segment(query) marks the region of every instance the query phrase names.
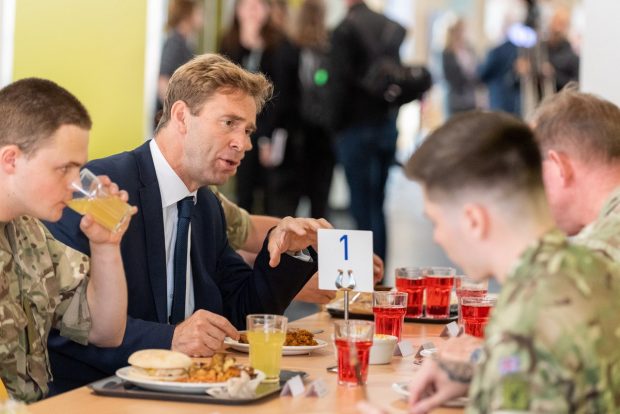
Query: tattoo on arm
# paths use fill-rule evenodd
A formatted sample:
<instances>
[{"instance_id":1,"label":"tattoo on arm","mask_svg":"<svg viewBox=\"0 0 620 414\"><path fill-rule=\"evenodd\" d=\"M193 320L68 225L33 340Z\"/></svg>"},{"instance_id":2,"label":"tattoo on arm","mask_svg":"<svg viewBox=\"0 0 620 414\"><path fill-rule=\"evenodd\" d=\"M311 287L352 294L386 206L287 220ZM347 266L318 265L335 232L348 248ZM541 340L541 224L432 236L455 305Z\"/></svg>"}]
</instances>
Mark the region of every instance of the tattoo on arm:
<instances>
[{"instance_id":1,"label":"tattoo on arm","mask_svg":"<svg viewBox=\"0 0 620 414\"><path fill-rule=\"evenodd\" d=\"M455 361L449 361L438 358L437 361L439 368L445 372L450 380L461 383L465 384L469 384L471 381L473 376L474 368L473 364L467 362Z\"/></svg>"}]
</instances>

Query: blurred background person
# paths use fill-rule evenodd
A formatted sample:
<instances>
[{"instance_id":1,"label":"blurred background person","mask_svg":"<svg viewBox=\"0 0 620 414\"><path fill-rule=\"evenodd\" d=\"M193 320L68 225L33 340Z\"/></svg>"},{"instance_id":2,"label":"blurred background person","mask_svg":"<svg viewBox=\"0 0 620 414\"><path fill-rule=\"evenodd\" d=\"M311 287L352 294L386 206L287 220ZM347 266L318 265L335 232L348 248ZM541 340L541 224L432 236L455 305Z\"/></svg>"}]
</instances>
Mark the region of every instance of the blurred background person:
<instances>
[{"instance_id":1,"label":"blurred background person","mask_svg":"<svg viewBox=\"0 0 620 414\"><path fill-rule=\"evenodd\" d=\"M330 54L330 70L331 74L330 91L331 122L337 132L336 143L338 158L344 169L350 191L350 210L358 229L373 231L373 246L376 254L385 260L387 248L387 236L384 211L385 187L390 167L394 162L398 132L396 122L398 106L375 96L362 87L362 80L375 59L375 55L388 56L400 63L399 49L400 44L381 45L380 53L369 50L366 39L383 39L384 27L394 27L388 18L371 10L362 0L347 0L348 12L344 20L334 29Z\"/></svg>"},{"instance_id":2,"label":"blurred background person","mask_svg":"<svg viewBox=\"0 0 620 414\"><path fill-rule=\"evenodd\" d=\"M473 49L468 42L466 36L466 28L464 18L459 18L447 29L446 45L442 55L442 60L443 74L448 87L447 94L447 101L448 117L456 113L475 109L477 107L476 100L476 88L477 82L476 73L477 61L475 53Z\"/></svg>"},{"instance_id":3,"label":"blurred background person","mask_svg":"<svg viewBox=\"0 0 620 414\"><path fill-rule=\"evenodd\" d=\"M197 0L170 0L168 8L168 16L166 26L168 32L168 36L164 44L162 51L158 83L157 112L163 108L162 101L167 89L170 78L176 69L193 58L194 54L196 37L204 25L204 10L201 2Z\"/></svg>"},{"instance_id":4,"label":"blurred background person","mask_svg":"<svg viewBox=\"0 0 620 414\"><path fill-rule=\"evenodd\" d=\"M548 56L548 65L544 66L545 75L555 78L555 87L557 91L561 90L564 86L570 82L579 80L579 66L580 62L579 57L575 52L567 37L570 26L570 11L564 7L558 7L555 11L550 21L548 38L546 43L546 47Z\"/></svg>"},{"instance_id":5,"label":"blurred background person","mask_svg":"<svg viewBox=\"0 0 620 414\"><path fill-rule=\"evenodd\" d=\"M518 60L519 50L517 39L527 15L526 3L514 1L511 9L505 11L501 28L500 43L489 50L482 64L478 69L478 78L488 86L489 98L489 109L498 110L514 114L518 116L521 114L521 90L520 75L530 70L524 66L525 60ZM521 67L516 66L521 62Z\"/></svg>"},{"instance_id":6,"label":"blurred background person","mask_svg":"<svg viewBox=\"0 0 620 414\"><path fill-rule=\"evenodd\" d=\"M327 216L328 201L335 162L335 157L332 135L328 126L327 85L329 81L329 73L327 68L328 48L328 32L325 25L325 15L326 11L324 0L305 0L302 4L299 11L294 39L299 49L300 122L298 131L302 145L303 151L300 168L302 194L308 197L311 205L311 217L319 218Z\"/></svg>"},{"instance_id":7,"label":"blurred background person","mask_svg":"<svg viewBox=\"0 0 620 414\"><path fill-rule=\"evenodd\" d=\"M284 33L289 34L289 9L287 0L272 0L271 9L271 18L272 22L277 29Z\"/></svg>"},{"instance_id":8,"label":"blurred background person","mask_svg":"<svg viewBox=\"0 0 620 414\"><path fill-rule=\"evenodd\" d=\"M297 81L298 65L298 53L286 36L274 23L271 13L271 2L267 0L238 0L235 4L232 24L224 34L221 43L220 52L250 71L263 73L274 83L274 96L257 119L257 131L251 136L253 149L247 153L238 171L236 183L236 196L238 205L253 213L264 213L274 216L294 215L298 204L300 189L298 177L295 171L300 149L291 132L297 123L298 115L297 105L298 99ZM262 196L262 204L258 198Z\"/></svg>"}]
</instances>

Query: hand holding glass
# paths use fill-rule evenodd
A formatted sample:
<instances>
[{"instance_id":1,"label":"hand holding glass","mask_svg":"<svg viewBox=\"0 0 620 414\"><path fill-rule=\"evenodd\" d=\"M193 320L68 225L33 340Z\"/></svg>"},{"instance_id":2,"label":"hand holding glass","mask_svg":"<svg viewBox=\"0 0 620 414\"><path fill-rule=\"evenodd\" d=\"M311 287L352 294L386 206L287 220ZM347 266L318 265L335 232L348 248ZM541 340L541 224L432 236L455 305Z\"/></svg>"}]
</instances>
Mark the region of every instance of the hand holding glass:
<instances>
[{"instance_id":1,"label":"hand holding glass","mask_svg":"<svg viewBox=\"0 0 620 414\"><path fill-rule=\"evenodd\" d=\"M67 203L70 208L83 215L87 214L91 215L94 221L112 232L118 231L126 220L130 217L132 209L131 206L115 195L108 194L97 176L87 169L80 170L80 179L70 183L74 191L72 200Z\"/></svg>"}]
</instances>

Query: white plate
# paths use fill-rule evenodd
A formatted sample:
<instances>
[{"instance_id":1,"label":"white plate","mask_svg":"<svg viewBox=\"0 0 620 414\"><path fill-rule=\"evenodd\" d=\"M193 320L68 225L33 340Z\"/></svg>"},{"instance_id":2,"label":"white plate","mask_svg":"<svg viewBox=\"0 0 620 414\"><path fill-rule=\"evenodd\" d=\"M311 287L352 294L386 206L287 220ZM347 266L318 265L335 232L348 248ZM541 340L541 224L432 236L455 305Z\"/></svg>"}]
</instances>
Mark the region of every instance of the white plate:
<instances>
[{"instance_id":1,"label":"white plate","mask_svg":"<svg viewBox=\"0 0 620 414\"><path fill-rule=\"evenodd\" d=\"M314 339L317 341L317 345L311 346L283 346L282 355L286 356L295 355L299 355L308 354L315 350L323 348L329 344L327 342L319 339ZM229 337L225 337L224 344L230 347L235 350L247 353L249 352L249 344L241 343Z\"/></svg>"},{"instance_id":2,"label":"white plate","mask_svg":"<svg viewBox=\"0 0 620 414\"><path fill-rule=\"evenodd\" d=\"M392 384L392 389L398 394L404 398L408 399L410 394L409 391L409 382L397 382ZM443 407L460 408L467 406L468 398L466 397L460 397L448 401L442 404Z\"/></svg>"},{"instance_id":3,"label":"white plate","mask_svg":"<svg viewBox=\"0 0 620 414\"><path fill-rule=\"evenodd\" d=\"M129 366L118 369L115 375L124 380L132 383L142 388L157 391L179 393L204 394L206 389L214 387L222 387L226 386L226 382L212 383L197 383L149 380L142 377L133 375L131 366Z\"/></svg>"}]
</instances>

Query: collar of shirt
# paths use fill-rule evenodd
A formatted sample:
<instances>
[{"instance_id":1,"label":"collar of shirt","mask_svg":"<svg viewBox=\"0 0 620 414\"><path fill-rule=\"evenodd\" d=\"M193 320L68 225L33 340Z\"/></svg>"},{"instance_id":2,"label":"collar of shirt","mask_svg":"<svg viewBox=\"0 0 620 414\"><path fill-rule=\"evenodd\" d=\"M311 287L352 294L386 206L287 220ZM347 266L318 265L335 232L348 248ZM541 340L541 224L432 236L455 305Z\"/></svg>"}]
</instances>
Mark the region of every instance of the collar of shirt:
<instances>
[{"instance_id":1,"label":"collar of shirt","mask_svg":"<svg viewBox=\"0 0 620 414\"><path fill-rule=\"evenodd\" d=\"M190 192L186 186L167 161L158 146L153 138L150 143L150 148L159 185L163 209L174 204L186 197L192 196L195 204L196 200L196 191Z\"/></svg>"}]
</instances>

